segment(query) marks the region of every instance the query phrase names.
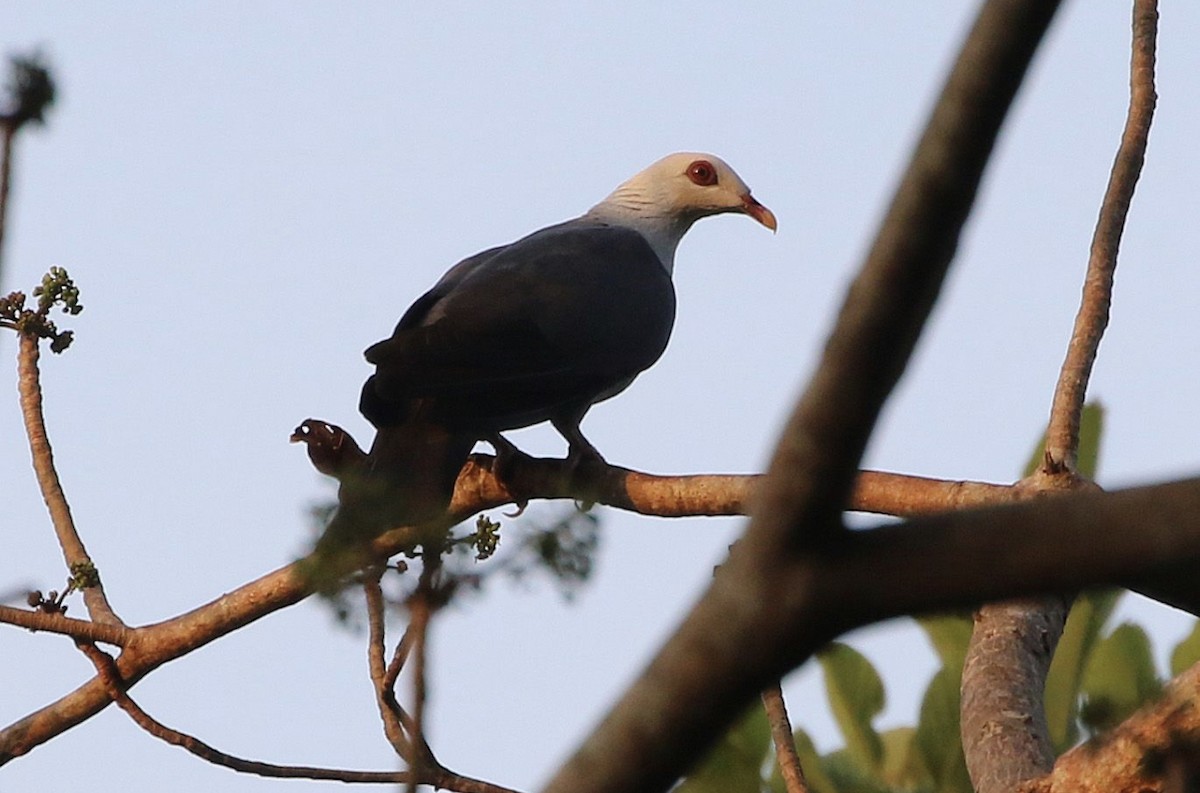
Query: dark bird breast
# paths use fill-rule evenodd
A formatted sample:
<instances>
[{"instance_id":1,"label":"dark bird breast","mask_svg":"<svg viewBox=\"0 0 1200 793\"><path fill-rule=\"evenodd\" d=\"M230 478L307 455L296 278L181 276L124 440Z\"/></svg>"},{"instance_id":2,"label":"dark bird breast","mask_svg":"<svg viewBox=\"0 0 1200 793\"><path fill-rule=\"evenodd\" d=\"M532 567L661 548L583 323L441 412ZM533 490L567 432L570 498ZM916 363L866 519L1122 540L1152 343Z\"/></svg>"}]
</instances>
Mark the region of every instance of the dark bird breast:
<instances>
[{"instance_id":1,"label":"dark bird breast","mask_svg":"<svg viewBox=\"0 0 1200 793\"><path fill-rule=\"evenodd\" d=\"M573 221L540 231L507 246L485 251L456 265L406 312L391 337L368 348L366 357L377 369L364 386L360 406L364 415L379 429L414 421L433 423L458 433L485 435L583 411L591 404L616 394L659 358L666 346L674 320L675 298L670 276L643 236L633 230L596 223Z\"/></svg>"}]
</instances>

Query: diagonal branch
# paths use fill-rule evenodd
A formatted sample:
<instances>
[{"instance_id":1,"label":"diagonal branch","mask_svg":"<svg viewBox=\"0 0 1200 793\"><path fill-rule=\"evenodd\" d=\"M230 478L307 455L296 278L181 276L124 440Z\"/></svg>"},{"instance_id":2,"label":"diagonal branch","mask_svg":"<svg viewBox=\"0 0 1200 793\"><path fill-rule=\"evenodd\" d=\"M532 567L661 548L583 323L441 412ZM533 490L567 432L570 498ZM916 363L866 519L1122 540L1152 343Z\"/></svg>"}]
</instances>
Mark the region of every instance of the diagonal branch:
<instances>
[{"instance_id":1,"label":"diagonal branch","mask_svg":"<svg viewBox=\"0 0 1200 793\"><path fill-rule=\"evenodd\" d=\"M775 653L796 640L785 632L790 615L792 631L824 610L814 603L817 593L797 591L797 574L814 575L810 555L831 553L857 535L845 533L841 522L861 455L884 401L903 370L941 286L1003 120L1058 3L1045 0L990 0L981 10L938 101L867 258L846 299L819 368L788 423L754 505L752 522L700 602L603 722L546 787L553 793L666 790L713 742L754 693L789 667L777 667Z\"/></svg>"},{"instance_id":2,"label":"diagonal branch","mask_svg":"<svg viewBox=\"0 0 1200 793\"><path fill-rule=\"evenodd\" d=\"M803 773L780 684L776 682L763 690L761 696L770 726L772 738L776 753L778 767L785 786L786 793L808 793L809 789Z\"/></svg>"},{"instance_id":3,"label":"diagonal branch","mask_svg":"<svg viewBox=\"0 0 1200 793\"><path fill-rule=\"evenodd\" d=\"M148 714L127 695L118 670L112 658L91 644L83 643L78 646L94 665L107 693L133 720L140 727L155 737L168 743L182 748L207 762L241 772L275 778L296 778L365 783L403 783L411 781L408 772L373 772L272 764L240 758L220 751L192 736L163 725Z\"/></svg>"},{"instance_id":4,"label":"diagonal branch","mask_svg":"<svg viewBox=\"0 0 1200 793\"><path fill-rule=\"evenodd\" d=\"M240 772L271 778L292 778L374 784L392 783L422 785L465 793L518 793L507 788L488 782L457 774L436 764L426 771L392 772L364 771L272 764L240 758L220 751L192 736L173 729L157 721L128 696L118 668L111 657L86 641L78 647L93 663L108 696L131 717L137 725L155 737L186 750L205 761Z\"/></svg>"},{"instance_id":5,"label":"diagonal branch","mask_svg":"<svg viewBox=\"0 0 1200 793\"><path fill-rule=\"evenodd\" d=\"M819 367L787 425L770 465L770 473L787 471L786 475L769 476L755 507L755 535L798 544L815 544L838 533L854 472L883 403L903 371L944 279L1001 125L1036 48L1057 7L1058 2L994 0L984 6L945 85L860 272L850 288Z\"/></svg>"},{"instance_id":6,"label":"diagonal branch","mask_svg":"<svg viewBox=\"0 0 1200 793\"><path fill-rule=\"evenodd\" d=\"M1143 165L1157 97L1154 85L1155 54L1158 14L1156 0L1135 0L1133 14L1133 40L1130 82L1130 101L1126 121L1093 236L1081 303L1053 399L1046 446L1047 465L1074 470L1084 399L1101 339L1108 322L1112 290L1120 243L1131 202Z\"/></svg>"}]
</instances>

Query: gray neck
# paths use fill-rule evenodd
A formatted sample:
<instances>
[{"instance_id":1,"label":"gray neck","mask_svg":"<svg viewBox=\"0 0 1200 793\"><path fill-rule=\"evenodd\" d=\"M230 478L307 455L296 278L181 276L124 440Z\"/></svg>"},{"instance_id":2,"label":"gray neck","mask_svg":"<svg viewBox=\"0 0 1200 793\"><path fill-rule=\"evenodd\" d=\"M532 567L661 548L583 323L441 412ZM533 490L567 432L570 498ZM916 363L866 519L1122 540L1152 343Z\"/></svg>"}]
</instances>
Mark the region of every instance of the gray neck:
<instances>
[{"instance_id":1,"label":"gray neck","mask_svg":"<svg viewBox=\"0 0 1200 793\"><path fill-rule=\"evenodd\" d=\"M587 212L583 217L633 229L641 234L648 242L669 274L673 274L675 253L681 239L691 226L695 219L655 214L652 204L638 201L632 196L622 196L617 192Z\"/></svg>"}]
</instances>

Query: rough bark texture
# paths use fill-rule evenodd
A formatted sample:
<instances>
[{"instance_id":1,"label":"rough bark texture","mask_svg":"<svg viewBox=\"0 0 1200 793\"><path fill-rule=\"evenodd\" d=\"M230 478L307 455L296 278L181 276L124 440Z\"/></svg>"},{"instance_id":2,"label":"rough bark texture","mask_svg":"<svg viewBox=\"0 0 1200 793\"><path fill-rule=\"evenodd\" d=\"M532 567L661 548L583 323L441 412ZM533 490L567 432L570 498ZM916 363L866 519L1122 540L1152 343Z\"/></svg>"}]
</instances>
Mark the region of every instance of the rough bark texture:
<instances>
[{"instance_id":1,"label":"rough bark texture","mask_svg":"<svg viewBox=\"0 0 1200 793\"><path fill-rule=\"evenodd\" d=\"M1143 709L1106 735L1080 745L1060 757L1050 774L1022 785L1017 790L1021 793L1180 793L1194 790L1200 762L1200 667L1195 666L1175 679L1158 702ZM1181 779L1192 784L1177 785Z\"/></svg>"},{"instance_id":2,"label":"rough bark texture","mask_svg":"<svg viewBox=\"0 0 1200 793\"><path fill-rule=\"evenodd\" d=\"M1043 693L1049 667L1066 619L1069 603L1063 598L1053 597L1029 601L1013 601L984 606L977 617L962 677L961 733L968 769L977 793L1009 793L1018 783L1041 776L1053 767L1054 759L1043 703Z\"/></svg>"}]
</instances>

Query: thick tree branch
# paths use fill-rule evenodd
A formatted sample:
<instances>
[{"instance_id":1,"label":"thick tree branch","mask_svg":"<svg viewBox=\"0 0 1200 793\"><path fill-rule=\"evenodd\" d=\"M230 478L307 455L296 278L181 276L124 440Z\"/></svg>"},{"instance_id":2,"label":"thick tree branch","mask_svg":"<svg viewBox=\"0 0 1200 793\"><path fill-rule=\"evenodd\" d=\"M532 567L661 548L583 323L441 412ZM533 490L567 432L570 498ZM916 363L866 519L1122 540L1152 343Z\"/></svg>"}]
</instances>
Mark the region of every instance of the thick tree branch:
<instances>
[{"instance_id":1,"label":"thick tree branch","mask_svg":"<svg viewBox=\"0 0 1200 793\"><path fill-rule=\"evenodd\" d=\"M1194 774L1200 762L1200 665L1196 665L1172 681L1160 700L1144 708L1117 727L1095 740L1084 743L1067 752L1059 758L1051 773L1020 786L1019 793L1096 793L1168 791L1166 780L1172 769L1171 758L1182 758Z\"/></svg>"},{"instance_id":2,"label":"thick tree branch","mask_svg":"<svg viewBox=\"0 0 1200 793\"><path fill-rule=\"evenodd\" d=\"M547 786L553 792L665 790L706 750L756 691L791 667L775 667L775 653L804 636L796 663L812 651L811 638L836 635L800 627L842 607L811 585L824 568L811 562L815 553L834 553L857 536L845 533L841 521L861 454L884 402L904 368L940 288L1002 122L1058 3L1045 0L992 0L984 6L955 64L861 271L850 290L818 370L787 425L753 509L751 526L692 613L599 727ZM881 598L895 602L895 592Z\"/></svg>"},{"instance_id":3,"label":"thick tree branch","mask_svg":"<svg viewBox=\"0 0 1200 793\"><path fill-rule=\"evenodd\" d=\"M601 501L647 514L738 514L731 510L745 506L759 476L659 476L621 469L603 475L601 486L589 481L580 489L569 486L562 461L530 459L518 461L517 474L524 492L538 498L585 498L585 493L603 492ZM277 610L290 606L312 593L298 565L288 565L188 613L154 625L133 629L121 643L138 645L136 652L123 654L117 661L127 685L132 685L144 674ZM975 482L945 481L877 472L863 472L853 508L899 515L933 512L952 507L984 503L994 494L1011 490L1006 486ZM0 765L100 712L110 701L95 680L57 701L0 731ZM479 511L512 503L514 498L491 472L492 457L476 455L460 475L447 526ZM375 540L374 554L382 559L412 545L412 530L398 529ZM391 685L411 644L403 641L388 669ZM89 636L80 634L80 638L107 641L115 636ZM530 483L545 486L546 490L524 490ZM24 625L21 617L11 621Z\"/></svg>"},{"instance_id":4,"label":"thick tree branch","mask_svg":"<svg viewBox=\"0 0 1200 793\"><path fill-rule=\"evenodd\" d=\"M769 470L788 473L768 478L754 510L758 536L807 545L837 533L858 462L882 405L902 372L939 291L1003 119L1041 37L1057 7L1057 2L994 0L984 6L937 103L860 272L849 291L819 367L783 433Z\"/></svg>"},{"instance_id":5,"label":"thick tree branch","mask_svg":"<svg viewBox=\"0 0 1200 793\"><path fill-rule=\"evenodd\" d=\"M1058 596L1029 601L1023 600L985 605L977 616L962 675L961 734L968 770L977 793L1010 793L1018 783L1042 775L1053 767L1054 759L1043 702L1046 677L1068 613L1068 601Z\"/></svg>"},{"instance_id":6,"label":"thick tree branch","mask_svg":"<svg viewBox=\"0 0 1200 793\"><path fill-rule=\"evenodd\" d=\"M829 639L847 630L887 618L1060 589L1072 590L1194 570L1200 562L1200 479L1109 493L1093 493L915 519L910 522L849 534L845 541L817 556L765 562L760 575L752 575L733 590L754 617L713 632L709 638L718 649L732 642L745 662L730 678L746 695L737 701L742 704ZM156 668L312 594L298 562L272 572L190 612L163 622L132 629L132 637L115 663L126 689ZM112 700L99 678L0 731L0 765L96 714ZM412 535L398 529L376 540L372 550L379 557L397 553L411 543ZM746 568L741 544L716 575L721 578ZM695 658L710 659L706 643ZM783 644L764 641L769 636L784 636ZM1137 524L1137 533L1124 530Z\"/></svg>"},{"instance_id":7,"label":"thick tree branch","mask_svg":"<svg viewBox=\"0 0 1200 793\"><path fill-rule=\"evenodd\" d=\"M1130 83L1131 92L1127 119L1094 232L1080 307L1054 396L1046 444L1046 457L1050 465L1074 470L1080 424L1087 387L1102 336L1108 322L1113 282L1120 242L1133 195L1144 161L1156 100L1154 76L1158 13L1156 0L1135 0L1133 14L1133 40Z\"/></svg>"}]
</instances>

